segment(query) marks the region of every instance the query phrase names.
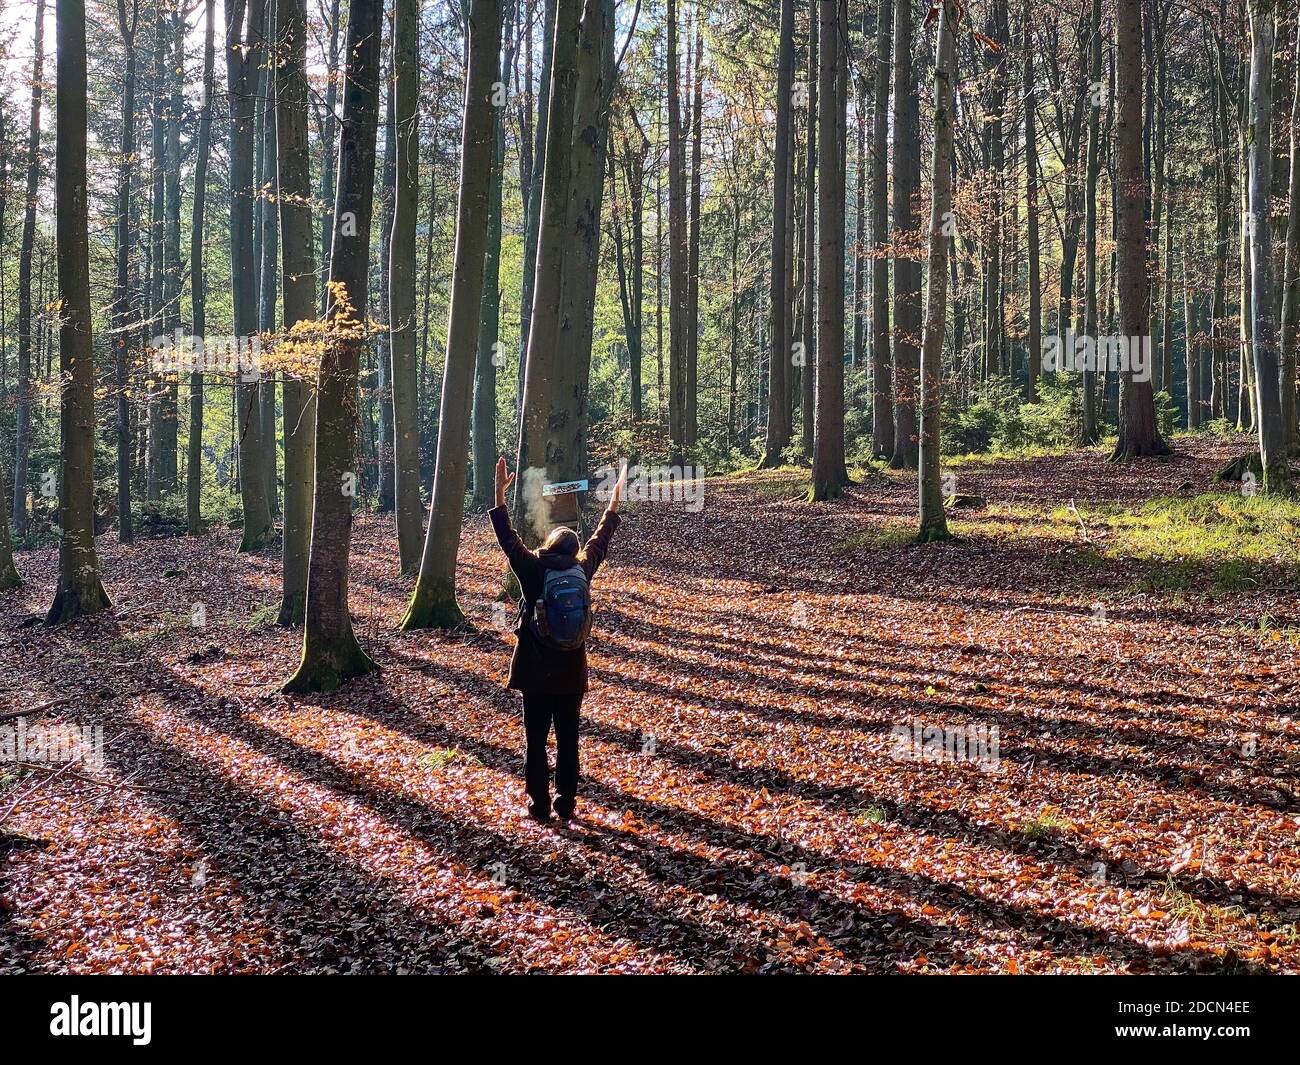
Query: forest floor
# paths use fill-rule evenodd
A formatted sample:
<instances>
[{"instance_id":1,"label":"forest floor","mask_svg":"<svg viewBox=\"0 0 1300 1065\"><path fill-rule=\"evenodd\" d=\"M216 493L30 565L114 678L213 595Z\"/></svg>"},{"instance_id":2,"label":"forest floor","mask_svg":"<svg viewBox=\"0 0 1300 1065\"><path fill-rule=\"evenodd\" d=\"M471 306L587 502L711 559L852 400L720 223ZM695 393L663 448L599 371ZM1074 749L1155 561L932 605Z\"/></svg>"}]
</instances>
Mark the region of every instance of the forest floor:
<instances>
[{"instance_id":1,"label":"forest floor","mask_svg":"<svg viewBox=\"0 0 1300 1065\"><path fill-rule=\"evenodd\" d=\"M478 630L453 636L395 631L411 582L399 578L387 517L358 517L351 596L360 639L384 668L326 697L284 697L276 688L296 664L301 635L274 627L278 557L236 557L234 533L101 546L114 612L64 628L23 627L51 599L55 551L20 552L27 585L0 600L0 715L63 698L34 721L104 726L103 770L23 773L0 787L0 821L18 800L0 849L0 972L738 971L911 972L1300 971L1300 612L1294 551L1250 562L1148 557L1125 548L1125 522L1152 498L1210 492L1214 469L1245 448L1245 440L1181 440L1171 462L1108 466L1097 451L955 467L961 492L985 497L988 508L954 512L955 541L918 547L906 543L915 505L912 475L870 473L833 504L805 503L806 475L783 471L709 480L700 513L667 504L632 503L598 580L579 816L568 828L536 825L523 817L519 697L503 687L511 639L492 628L501 562L481 514L467 520L461 597ZM985 759L911 759L898 735L918 726L998 737Z\"/></svg>"}]
</instances>

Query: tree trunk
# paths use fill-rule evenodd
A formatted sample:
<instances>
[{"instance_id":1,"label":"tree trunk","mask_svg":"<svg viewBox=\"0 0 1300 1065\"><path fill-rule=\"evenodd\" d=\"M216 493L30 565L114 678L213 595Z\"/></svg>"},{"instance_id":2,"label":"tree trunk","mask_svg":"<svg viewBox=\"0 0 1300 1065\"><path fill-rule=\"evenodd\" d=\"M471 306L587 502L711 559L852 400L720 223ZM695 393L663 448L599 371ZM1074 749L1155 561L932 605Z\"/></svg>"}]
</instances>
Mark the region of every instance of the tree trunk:
<instances>
[{"instance_id":1,"label":"tree trunk","mask_svg":"<svg viewBox=\"0 0 1300 1065\"><path fill-rule=\"evenodd\" d=\"M1272 0L1251 0L1249 7L1251 51L1250 80L1249 227L1252 268L1251 313L1257 405L1256 416L1265 491L1281 492L1289 489L1288 435L1280 393L1281 380L1275 298L1270 211L1273 177L1272 110L1272 69L1276 22Z\"/></svg>"},{"instance_id":2,"label":"tree trunk","mask_svg":"<svg viewBox=\"0 0 1300 1065\"><path fill-rule=\"evenodd\" d=\"M184 102L183 91L184 21L178 9L172 12L168 43L171 53L166 64L170 89L166 117L165 133L167 166L164 183L166 200L164 262L165 332L175 337L181 327L182 264L181 237L182 194L180 168L180 120ZM159 488L161 494L173 493L178 486L179 400L179 374L173 371L166 374L160 381L159 410Z\"/></svg>"},{"instance_id":3,"label":"tree trunk","mask_svg":"<svg viewBox=\"0 0 1300 1065\"><path fill-rule=\"evenodd\" d=\"M311 164L307 117L309 93L306 65L306 0L277 0L276 24L279 37L280 59L274 69L276 98L278 207L283 274L282 308L284 336L291 336L295 324L316 319L314 224L311 202ZM278 623L285 626L300 626L305 619L312 514L315 453L316 403L311 384L290 366L282 367L282 391L284 438L284 480L282 594Z\"/></svg>"},{"instance_id":4,"label":"tree trunk","mask_svg":"<svg viewBox=\"0 0 1300 1065\"><path fill-rule=\"evenodd\" d=\"M872 224L871 228L872 312L872 456L887 461L894 453L893 375L890 347L890 321L888 238L889 213L888 161L890 69L892 45L893 0L880 0L876 31L872 148Z\"/></svg>"},{"instance_id":5,"label":"tree trunk","mask_svg":"<svg viewBox=\"0 0 1300 1065\"><path fill-rule=\"evenodd\" d=\"M456 600L456 565L463 513L475 356L481 307L494 136L492 113L492 84L496 80L501 36L500 0L473 0L469 18L469 56L467 66L455 256L431 514L413 596L401 624L402 629L458 626L465 618Z\"/></svg>"},{"instance_id":6,"label":"tree trunk","mask_svg":"<svg viewBox=\"0 0 1300 1065\"><path fill-rule=\"evenodd\" d=\"M793 91L794 45L794 0L781 0L773 172L773 224L770 278L770 319L768 393L768 419L762 467L780 466L783 452L790 442L791 431L786 381L791 371L791 333L790 310L787 298L787 248L790 221L788 179L791 150L791 110ZM677 90L669 73L670 93ZM670 267L670 273L676 275L676 267ZM672 102L670 97L670 132Z\"/></svg>"},{"instance_id":7,"label":"tree trunk","mask_svg":"<svg viewBox=\"0 0 1300 1065\"><path fill-rule=\"evenodd\" d=\"M557 19L560 7L564 8L566 21L572 21L572 30L575 34L581 11L581 0L545 0L542 60L533 156L527 199L522 284L520 304L520 357L518 369L517 412L521 420L526 391L527 356L530 350L530 335L535 296L543 204L546 153L549 146L549 124L554 78L553 74ZM572 108L571 99L563 105Z\"/></svg>"},{"instance_id":8,"label":"tree trunk","mask_svg":"<svg viewBox=\"0 0 1300 1065\"><path fill-rule=\"evenodd\" d=\"M283 689L288 692L329 691L345 680L378 668L355 640L348 604L348 574L356 475L353 465L357 423L359 362L365 339L363 312L366 303L374 192L375 153L379 100L379 72L382 0L350 0L348 20L344 99L340 141L326 321L327 341L322 354L317 392L316 467L302 661Z\"/></svg>"},{"instance_id":9,"label":"tree trunk","mask_svg":"<svg viewBox=\"0 0 1300 1065\"><path fill-rule=\"evenodd\" d=\"M818 248L817 243L817 139L819 60L820 0L809 0L809 76L807 114L807 149L804 175L802 183L804 195L803 244L803 297L801 338L803 343L802 359L799 363L801 384L801 450L811 463L815 453L816 361L817 302L816 297ZM858 267L855 261L855 285Z\"/></svg>"},{"instance_id":10,"label":"tree trunk","mask_svg":"<svg viewBox=\"0 0 1300 1065\"><path fill-rule=\"evenodd\" d=\"M698 439L699 278L702 166L703 82L703 42L702 15L697 14L695 33L694 77L691 128L691 162L686 307L684 323L685 335L685 367L684 438L686 454L694 461Z\"/></svg>"},{"instance_id":11,"label":"tree trunk","mask_svg":"<svg viewBox=\"0 0 1300 1065\"><path fill-rule=\"evenodd\" d=\"M478 509L485 510L493 506L495 466L499 454L496 444L496 369L504 362L499 341L501 296L500 274L502 243L502 217L505 141L503 107L494 106L492 112L492 143L488 198L488 217L479 327L474 376L471 424L473 504ZM515 44L513 40L507 47L497 79L503 83L512 64ZM508 10L505 16L507 22L506 35L512 32L512 16Z\"/></svg>"},{"instance_id":12,"label":"tree trunk","mask_svg":"<svg viewBox=\"0 0 1300 1065\"><path fill-rule=\"evenodd\" d=\"M262 64L266 0L233 0L227 9L226 60L231 119L229 161L231 196L230 210L231 272L234 336L245 342L258 331L257 287L257 264L253 256L254 216L254 136L257 72ZM265 473L264 444L260 402L259 365L241 365L236 372L236 399L239 434L239 476L243 518L243 532L239 551L254 551L264 547L274 533Z\"/></svg>"},{"instance_id":13,"label":"tree trunk","mask_svg":"<svg viewBox=\"0 0 1300 1065\"><path fill-rule=\"evenodd\" d=\"M1100 112L1105 85L1102 81L1101 0L1092 0L1090 32L1090 69L1087 158L1086 162L1084 279L1085 293L1085 334L1091 341L1095 351L1098 337L1097 284L1097 192L1100 170ZM1097 422L1095 369L1086 362L1081 375L1082 395L1081 442L1084 446L1096 444L1101 438ZM1062 333L1062 344L1068 337Z\"/></svg>"},{"instance_id":14,"label":"tree trunk","mask_svg":"<svg viewBox=\"0 0 1300 1065\"><path fill-rule=\"evenodd\" d=\"M1116 71L1118 106L1116 133L1116 284L1119 300L1120 330L1131 352L1139 345L1148 344L1148 296L1144 204L1146 192L1143 170L1142 133L1142 48L1141 13L1136 4L1119 4L1116 10ZM1150 351L1147 347L1146 380L1136 380L1131 361L1120 369L1119 437L1111 459L1119 460L1145 455L1167 454L1169 450L1160 438L1155 418L1154 392L1150 374Z\"/></svg>"},{"instance_id":15,"label":"tree trunk","mask_svg":"<svg viewBox=\"0 0 1300 1065\"><path fill-rule=\"evenodd\" d=\"M338 92L339 38L341 23L341 0L331 0L327 29L326 66L327 83L325 95L324 124L322 143L322 159L319 200L326 209L322 211L320 220L321 266L322 271L327 277L330 266L334 229L333 207L335 202L335 187L337 163L336 142L336 113ZM322 286L319 314L324 317L329 300L328 286Z\"/></svg>"},{"instance_id":16,"label":"tree trunk","mask_svg":"<svg viewBox=\"0 0 1300 1065\"><path fill-rule=\"evenodd\" d=\"M940 366L945 330L948 271L947 267L948 235L944 232L952 203L953 97L956 82L955 25L959 10L955 0L942 0L938 21L934 78L935 110L931 210L929 225L928 289L921 359L921 404L918 476L919 520L918 541L923 542L948 539L940 466Z\"/></svg>"},{"instance_id":17,"label":"tree trunk","mask_svg":"<svg viewBox=\"0 0 1300 1065\"><path fill-rule=\"evenodd\" d=\"M1300 120L1300 17L1298 17L1295 44L1294 86L1290 130L1290 170L1288 190L1288 220L1286 229L1281 334L1281 393L1282 413L1288 453L1295 453L1300 442L1300 428L1297 424L1297 404L1296 397L1297 369L1296 364L1297 332L1300 327L1300 137L1296 128Z\"/></svg>"},{"instance_id":18,"label":"tree trunk","mask_svg":"<svg viewBox=\"0 0 1300 1065\"><path fill-rule=\"evenodd\" d=\"M844 351L845 347L844 252L845 219L847 58L845 45L848 35L847 0L818 0L819 91L820 95L817 193L819 222L818 313L815 432L811 495L815 501L836 498L847 481L844 446Z\"/></svg>"},{"instance_id":19,"label":"tree trunk","mask_svg":"<svg viewBox=\"0 0 1300 1065\"><path fill-rule=\"evenodd\" d=\"M133 349L131 338L135 332L137 314L131 264L136 236L132 222L132 193L135 165L136 29L138 25L138 1L133 0L129 18L125 0L118 0L117 9L125 56L122 92L122 115L119 151L115 230L115 286L112 324L115 386L118 528L119 542L130 545L134 539L131 509L132 435L129 380Z\"/></svg>"},{"instance_id":20,"label":"tree trunk","mask_svg":"<svg viewBox=\"0 0 1300 1065\"><path fill-rule=\"evenodd\" d=\"M91 322L87 196L87 74L84 0L57 0L56 161L56 230L60 309L60 447L59 510L60 540L57 588L45 621L53 625L107 609L111 605L102 584L94 537L95 374Z\"/></svg>"},{"instance_id":21,"label":"tree trunk","mask_svg":"<svg viewBox=\"0 0 1300 1065\"><path fill-rule=\"evenodd\" d=\"M903 248L894 253L894 303L893 314L895 414L894 450L890 465L894 468L916 469L918 458L917 421L916 407L919 369L921 318L921 265L908 245L919 225L913 200L920 186L920 147L917 86L913 64L913 11L907 2L895 0L893 123L894 138L893 237Z\"/></svg>"},{"instance_id":22,"label":"tree trunk","mask_svg":"<svg viewBox=\"0 0 1300 1065\"><path fill-rule=\"evenodd\" d=\"M416 355L415 263L417 242L419 129L419 0L396 0L393 47L396 162L393 225L390 247L389 302L394 442L394 489L400 572L413 573L418 566L423 532Z\"/></svg>"},{"instance_id":23,"label":"tree trunk","mask_svg":"<svg viewBox=\"0 0 1300 1065\"><path fill-rule=\"evenodd\" d=\"M40 129L42 96L44 20L45 0L36 0L31 85L30 113L23 222L19 258L18 292L16 416L12 518L15 535L22 540L27 534L28 464L29 460L33 395L32 370L32 267L40 161Z\"/></svg>"},{"instance_id":24,"label":"tree trunk","mask_svg":"<svg viewBox=\"0 0 1300 1065\"><path fill-rule=\"evenodd\" d=\"M391 275L391 243L394 219L397 149L395 133L395 80L390 69L385 91L384 158L381 175L380 266L378 319L384 326L376 336L374 350L377 366L377 385L375 393L378 409L377 481L378 485L377 510L385 513L395 511L394 436L392 368L392 327L390 297Z\"/></svg>"},{"instance_id":25,"label":"tree trunk","mask_svg":"<svg viewBox=\"0 0 1300 1065\"><path fill-rule=\"evenodd\" d=\"M206 281L204 269L206 194L211 137L212 104L215 87L215 0L206 0L205 18L202 89L192 208L190 258L191 280L192 328L195 337L202 338L206 330ZM199 535L203 530L201 510L203 412L204 408L204 375L202 366L194 366L189 377L189 431L187 453L186 490L187 531L191 535Z\"/></svg>"},{"instance_id":26,"label":"tree trunk","mask_svg":"<svg viewBox=\"0 0 1300 1065\"><path fill-rule=\"evenodd\" d=\"M556 5L545 118L546 132L545 148L538 156L544 160L541 201L538 212L538 241L526 355L524 359L525 379L520 417L516 484L513 511L515 525L526 539L535 543L537 530L529 514L551 461L547 448L552 407L551 391L556 374L555 355L560 329L559 309L565 254L568 241L570 162L576 88L576 52L582 9L581 0L558 0Z\"/></svg>"},{"instance_id":27,"label":"tree trunk","mask_svg":"<svg viewBox=\"0 0 1300 1065\"><path fill-rule=\"evenodd\" d=\"M262 131L262 172L258 180L258 220L260 236L258 322L259 332L270 334L276 330L276 311L279 288L279 234L278 146L277 133L279 105L275 74L277 63L272 63L263 78L264 92ZM276 372L272 369L265 374L259 389L259 402L264 445L263 456L268 506L273 515L279 510L276 408ZM280 42L278 5L282 0L267 0L266 18L268 39L277 50Z\"/></svg>"},{"instance_id":28,"label":"tree trunk","mask_svg":"<svg viewBox=\"0 0 1300 1065\"><path fill-rule=\"evenodd\" d=\"M1030 0L1025 0L1023 12L1023 48L1024 52L1023 87L1025 113L1024 124L1024 138L1026 177L1026 201L1028 276L1028 296L1027 377L1025 395L1028 402L1038 402L1038 380L1041 372L1042 326L1041 293L1042 289L1038 223L1038 150L1036 134L1037 107L1033 58L1032 9Z\"/></svg>"}]
</instances>

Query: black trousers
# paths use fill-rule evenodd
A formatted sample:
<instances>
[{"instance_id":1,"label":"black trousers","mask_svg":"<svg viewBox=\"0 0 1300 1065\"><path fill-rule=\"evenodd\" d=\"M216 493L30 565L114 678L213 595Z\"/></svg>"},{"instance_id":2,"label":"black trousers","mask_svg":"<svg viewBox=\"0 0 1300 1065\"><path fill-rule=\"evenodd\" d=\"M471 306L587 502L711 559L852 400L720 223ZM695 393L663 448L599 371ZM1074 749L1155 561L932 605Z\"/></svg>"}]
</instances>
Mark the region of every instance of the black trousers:
<instances>
[{"instance_id":1,"label":"black trousers","mask_svg":"<svg viewBox=\"0 0 1300 1065\"><path fill-rule=\"evenodd\" d=\"M532 809L538 813L548 813L551 808L547 751L548 734L554 724L557 746L556 773L556 808L563 815L571 815L576 799L579 765L579 722L582 694L554 695L524 693L523 698L523 713L527 747L525 771L526 789Z\"/></svg>"}]
</instances>

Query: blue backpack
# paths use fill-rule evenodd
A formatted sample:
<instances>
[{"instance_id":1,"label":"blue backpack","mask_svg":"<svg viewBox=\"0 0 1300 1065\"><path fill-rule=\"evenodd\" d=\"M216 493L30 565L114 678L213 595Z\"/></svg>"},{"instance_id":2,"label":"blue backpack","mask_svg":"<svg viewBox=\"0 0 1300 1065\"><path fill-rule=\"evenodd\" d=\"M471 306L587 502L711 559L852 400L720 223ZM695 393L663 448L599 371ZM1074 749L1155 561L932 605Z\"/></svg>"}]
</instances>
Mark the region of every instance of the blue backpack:
<instances>
[{"instance_id":1,"label":"blue backpack","mask_svg":"<svg viewBox=\"0 0 1300 1065\"><path fill-rule=\"evenodd\" d=\"M582 567L576 564L564 570L546 570L543 591L529 615L533 631L543 644L559 650L574 650L582 646L591 629L591 612L589 582Z\"/></svg>"}]
</instances>

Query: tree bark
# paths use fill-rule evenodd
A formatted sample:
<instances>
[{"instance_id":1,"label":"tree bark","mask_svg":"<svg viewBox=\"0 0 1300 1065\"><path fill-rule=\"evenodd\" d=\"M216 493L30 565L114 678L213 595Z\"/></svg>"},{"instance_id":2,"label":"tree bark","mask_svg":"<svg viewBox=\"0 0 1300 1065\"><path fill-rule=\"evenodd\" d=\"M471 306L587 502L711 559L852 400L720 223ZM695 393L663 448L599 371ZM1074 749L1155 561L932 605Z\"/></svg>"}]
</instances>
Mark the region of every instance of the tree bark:
<instances>
[{"instance_id":1,"label":"tree bark","mask_svg":"<svg viewBox=\"0 0 1300 1065\"><path fill-rule=\"evenodd\" d=\"M254 132L257 74L264 57L265 0L231 0L227 10L225 50L231 121L229 159L231 198L230 207L231 271L234 335L244 342L254 336L258 327L257 264L253 254L254 218ZM251 364L236 369L236 402L238 413L240 490L243 513L243 532L239 551L257 551L269 541L274 533L265 473L264 442L260 401L260 367Z\"/></svg>"},{"instance_id":2,"label":"tree bark","mask_svg":"<svg viewBox=\"0 0 1300 1065\"><path fill-rule=\"evenodd\" d=\"M455 255L431 514L413 596L401 624L402 629L459 626L465 618L456 600L456 566L463 514L469 432L469 418L483 281L493 143L492 84L496 80L501 36L500 0L473 0L469 18L469 56L467 65Z\"/></svg>"},{"instance_id":3,"label":"tree bark","mask_svg":"<svg viewBox=\"0 0 1300 1065\"><path fill-rule=\"evenodd\" d=\"M948 236L944 231L952 203L953 97L956 81L955 26L958 15L956 0L942 0L938 19L934 79L935 106L931 210L929 225L928 287L921 359L921 401L918 477L919 518L918 542L948 539L940 467L940 367L945 331L948 272L947 266Z\"/></svg>"},{"instance_id":4,"label":"tree bark","mask_svg":"<svg viewBox=\"0 0 1300 1065\"><path fill-rule=\"evenodd\" d=\"M1249 119L1251 128L1249 162L1249 223L1252 286L1250 311L1252 319L1253 357L1257 404L1256 417L1265 492L1285 492L1290 487L1288 435L1281 402L1281 374L1276 313L1270 210L1273 177L1272 112L1272 70L1276 23L1273 0L1251 0L1249 5L1251 49Z\"/></svg>"},{"instance_id":5,"label":"tree bark","mask_svg":"<svg viewBox=\"0 0 1300 1065\"><path fill-rule=\"evenodd\" d=\"M415 263L417 242L419 130L419 0L396 0L393 46L396 163L392 236L390 241L389 302L394 444L394 489L400 572L411 573L418 567L423 533L416 354Z\"/></svg>"},{"instance_id":6,"label":"tree bark","mask_svg":"<svg viewBox=\"0 0 1300 1065\"><path fill-rule=\"evenodd\" d=\"M1145 212L1146 186L1143 169L1142 130L1142 46L1141 13L1137 4L1120 3L1116 13L1116 74L1118 105L1116 132L1116 284L1119 300L1120 331L1131 350L1138 344L1148 344L1147 366L1150 370ZM1160 438L1155 417L1153 385L1149 375L1146 380L1136 380L1131 363L1119 372L1120 392L1119 437L1111 459L1120 460L1146 455L1167 454L1169 450Z\"/></svg>"},{"instance_id":7,"label":"tree bark","mask_svg":"<svg viewBox=\"0 0 1300 1065\"><path fill-rule=\"evenodd\" d=\"M374 192L375 154L379 99L379 72L382 0L350 0L347 30L344 103L341 124L326 326L327 339L322 356L317 389L316 469L302 659L296 672L283 686L286 692L331 691L346 679L370 672L378 667L355 640L348 604L348 580L356 473L353 464L357 425L359 360L365 341L363 310L366 303Z\"/></svg>"},{"instance_id":8,"label":"tree bark","mask_svg":"<svg viewBox=\"0 0 1300 1065\"><path fill-rule=\"evenodd\" d=\"M762 467L781 465L783 452L790 442L791 431L786 381L791 371L791 317L787 294L787 250L790 221L788 179L791 150L791 113L793 90L794 44L794 0L781 0L773 171L773 223L770 280L769 331L768 418ZM670 92L676 92L670 73ZM670 98L670 129L673 103ZM671 274L676 275L676 267L670 267Z\"/></svg>"},{"instance_id":9,"label":"tree bark","mask_svg":"<svg viewBox=\"0 0 1300 1065\"><path fill-rule=\"evenodd\" d=\"M45 0L37 0L35 13L28 144L23 222L19 255L16 390L14 480L12 510L14 534L21 540L27 535L27 515L28 471L33 393L32 374L32 269L40 163L40 130L42 97L44 22Z\"/></svg>"},{"instance_id":10,"label":"tree bark","mask_svg":"<svg viewBox=\"0 0 1300 1065\"><path fill-rule=\"evenodd\" d=\"M61 390L60 403L59 571L55 595L45 620L51 625L106 610L111 604L102 584L94 537L95 370L91 325L87 191L87 74L84 0L57 0L56 161L56 228L59 298L62 311L59 330Z\"/></svg>"},{"instance_id":11,"label":"tree bark","mask_svg":"<svg viewBox=\"0 0 1300 1065\"><path fill-rule=\"evenodd\" d=\"M872 225L871 241L872 301L871 323L872 341L872 453L875 458L889 460L894 452L893 375L890 345L889 259L888 254L889 198L888 175L889 151L889 102L892 42L893 0L880 0L875 39L875 69L872 135Z\"/></svg>"},{"instance_id":12,"label":"tree bark","mask_svg":"<svg viewBox=\"0 0 1300 1065\"><path fill-rule=\"evenodd\" d=\"M902 248L894 251L894 404L895 414L893 468L916 469L918 460L917 416L916 407L919 370L921 319L921 265L909 245L919 224L913 200L920 187L920 147L917 85L913 64L913 12L908 2L895 0L893 111L894 150L893 193L893 240Z\"/></svg>"},{"instance_id":13,"label":"tree bark","mask_svg":"<svg viewBox=\"0 0 1300 1065\"><path fill-rule=\"evenodd\" d=\"M818 0L819 91L820 95L817 193L819 225L818 316L815 428L811 496L815 501L836 498L848 482L844 449L844 352L845 348L844 249L845 221L847 59L845 44L848 36L847 0Z\"/></svg>"},{"instance_id":14,"label":"tree bark","mask_svg":"<svg viewBox=\"0 0 1300 1065\"><path fill-rule=\"evenodd\" d=\"M309 93L306 66L307 17L304 0L277 0L276 20L280 57L274 69L276 98L278 207L282 268L282 306L284 337L291 337L294 325L315 320L317 307L310 150L307 120ZM282 592L278 624L295 627L303 623L306 611L315 457L316 401L311 385L295 367L285 365L281 370L284 435L284 479Z\"/></svg>"}]
</instances>

